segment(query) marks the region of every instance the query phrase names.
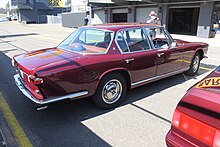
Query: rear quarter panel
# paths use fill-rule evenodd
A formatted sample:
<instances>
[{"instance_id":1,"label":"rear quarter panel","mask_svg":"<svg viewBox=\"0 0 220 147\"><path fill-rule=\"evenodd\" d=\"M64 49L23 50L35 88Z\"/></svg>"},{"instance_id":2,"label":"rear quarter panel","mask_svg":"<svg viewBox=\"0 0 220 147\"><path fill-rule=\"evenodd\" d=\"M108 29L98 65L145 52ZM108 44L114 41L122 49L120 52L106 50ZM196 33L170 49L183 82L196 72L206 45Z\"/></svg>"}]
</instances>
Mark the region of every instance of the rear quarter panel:
<instances>
[{"instance_id":1,"label":"rear quarter panel","mask_svg":"<svg viewBox=\"0 0 220 147\"><path fill-rule=\"evenodd\" d=\"M41 74L44 79L44 83L40 87L43 94L47 97L55 96L59 96L80 91L86 90L89 92L88 96L92 95L96 92L96 87L100 79L100 78L106 71L123 66L121 58L122 58L122 54L103 54L101 55L86 55L77 59L77 58L69 62L65 63L61 63L57 66L49 67L39 70L38 73L40 76Z\"/></svg>"}]
</instances>

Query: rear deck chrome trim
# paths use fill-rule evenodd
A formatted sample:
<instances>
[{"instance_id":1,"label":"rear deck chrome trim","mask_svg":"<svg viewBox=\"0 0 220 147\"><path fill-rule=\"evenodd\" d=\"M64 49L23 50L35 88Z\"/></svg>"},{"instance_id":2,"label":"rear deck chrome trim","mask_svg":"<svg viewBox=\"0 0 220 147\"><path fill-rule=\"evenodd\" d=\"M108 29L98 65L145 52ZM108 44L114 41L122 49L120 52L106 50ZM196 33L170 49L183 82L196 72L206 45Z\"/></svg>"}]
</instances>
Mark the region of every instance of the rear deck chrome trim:
<instances>
[{"instance_id":1,"label":"rear deck chrome trim","mask_svg":"<svg viewBox=\"0 0 220 147\"><path fill-rule=\"evenodd\" d=\"M22 93L32 101L37 104L42 105L51 103L64 100L66 99L70 99L78 97L87 95L88 93L88 91L83 91L79 92L66 95L58 97L54 97L48 98L41 100L39 100L32 95L25 87L25 86L20 80L20 76L21 75L18 74L14 75L15 82L18 87Z\"/></svg>"},{"instance_id":2,"label":"rear deck chrome trim","mask_svg":"<svg viewBox=\"0 0 220 147\"><path fill-rule=\"evenodd\" d=\"M159 79L162 79L168 77L172 75L178 74L188 70L190 68L186 68L184 69L179 70L172 72L168 73L163 75L157 76L143 80L136 82L135 82L131 84L132 88L134 86L136 86L140 84L146 83L146 84L151 82L152 81Z\"/></svg>"}]
</instances>

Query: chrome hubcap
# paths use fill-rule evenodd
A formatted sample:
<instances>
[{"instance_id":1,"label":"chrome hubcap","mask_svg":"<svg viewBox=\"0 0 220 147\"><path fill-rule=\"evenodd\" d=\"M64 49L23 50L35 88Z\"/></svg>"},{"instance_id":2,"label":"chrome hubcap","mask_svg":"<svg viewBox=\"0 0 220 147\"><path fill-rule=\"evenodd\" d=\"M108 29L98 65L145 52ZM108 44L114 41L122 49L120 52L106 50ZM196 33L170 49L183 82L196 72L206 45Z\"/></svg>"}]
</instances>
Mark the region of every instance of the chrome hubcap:
<instances>
[{"instance_id":1,"label":"chrome hubcap","mask_svg":"<svg viewBox=\"0 0 220 147\"><path fill-rule=\"evenodd\" d=\"M193 72L196 72L199 67L199 58L200 57L196 56L193 62Z\"/></svg>"},{"instance_id":2,"label":"chrome hubcap","mask_svg":"<svg viewBox=\"0 0 220 147\"><path fill-rule=\"evenodd\" d=\"M122 91L122 86L121 82L115 79L111 79L113 80L108 81L103 88L102 93L102 97L105 103L110 104L114 103L121 97Z\"/></svg>"}]
</instances>

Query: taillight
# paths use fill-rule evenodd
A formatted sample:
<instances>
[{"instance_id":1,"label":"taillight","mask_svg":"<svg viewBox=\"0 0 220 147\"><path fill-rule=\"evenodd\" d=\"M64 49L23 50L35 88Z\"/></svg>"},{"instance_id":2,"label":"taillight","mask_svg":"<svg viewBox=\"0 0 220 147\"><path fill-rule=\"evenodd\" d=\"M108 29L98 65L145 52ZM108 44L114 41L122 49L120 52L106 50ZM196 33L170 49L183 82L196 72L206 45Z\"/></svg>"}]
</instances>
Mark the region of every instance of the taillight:
<instances>
[{"instance_id":1,"label":"taillight","mask_svg":"<svg viewBox=\"0 0 220 147\"><path fill-rule=\"evenodd\" d=\"M43 79L42 78L38 78L34 76L30 75L29 77L28 75L28 80L29 82L33 82L33 84L38 85L43 83Z\"/></svg>"},{"instance_id":2,"label":"taillight","mask_svg":"<svg viewBox=\"0 0 220 147\"><path fill-rule=\"evenodd\" d=\"M214 140L213 145L215 147L220 147L220 131L216 131Z\"/></svg>"},{"instance_id":3,"label":"taillight","mask_svg":"<svg viewBox=\"0 0 220 147\"><path fill-rule=\"evenodd\" d=\"M172 125L178 128L184 132L195 138L196 138L201 141L211 146L218 147L220 147L220 130L217 129L201 122L193 118L182 113L177 110L175 110L172 121Z\"/></svg>"}]
</instances>

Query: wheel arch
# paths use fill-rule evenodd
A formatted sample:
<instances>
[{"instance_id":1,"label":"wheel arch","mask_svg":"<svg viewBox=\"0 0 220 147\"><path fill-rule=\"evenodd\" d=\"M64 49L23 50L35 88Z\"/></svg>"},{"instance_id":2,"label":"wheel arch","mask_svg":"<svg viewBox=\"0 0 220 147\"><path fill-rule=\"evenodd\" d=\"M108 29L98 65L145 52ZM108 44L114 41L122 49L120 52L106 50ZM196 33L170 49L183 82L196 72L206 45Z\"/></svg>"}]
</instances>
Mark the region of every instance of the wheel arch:
<instances>
[{"instance_id":1,"label":"wheel arch","mask_svg":"<svg viewBox=\"0 0 220 147\"><path fill-rule=\"evenodd\" d=\"M198 48L197 50L196 48L196 52L195 50L194 57L196 53L199 53L200 57L200 60L202 60L204 56L204 52L202 48Z\"/></svg>"},{"instance_id":2,"label":"wheel arch","mask_svg":"<svg viewBox=\"0 0 220 147\"><path fill-rule=\"evenodd\" d=\"M114 68L116 69L112 69L105 72L99 77L99 80L96 85L96 90L101 80L106 76L110 74L117 73L123 76L124 77L127 84L127 88L129 88L130 90L131 86L132 78L130 72L128 71L124 68Z\"/></svg>"}]
</instances>

